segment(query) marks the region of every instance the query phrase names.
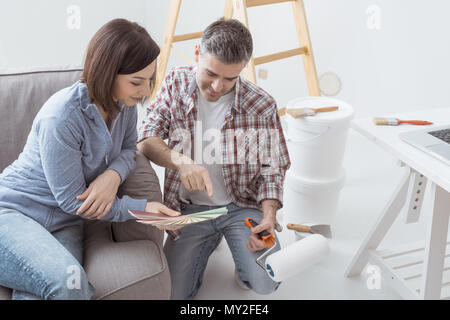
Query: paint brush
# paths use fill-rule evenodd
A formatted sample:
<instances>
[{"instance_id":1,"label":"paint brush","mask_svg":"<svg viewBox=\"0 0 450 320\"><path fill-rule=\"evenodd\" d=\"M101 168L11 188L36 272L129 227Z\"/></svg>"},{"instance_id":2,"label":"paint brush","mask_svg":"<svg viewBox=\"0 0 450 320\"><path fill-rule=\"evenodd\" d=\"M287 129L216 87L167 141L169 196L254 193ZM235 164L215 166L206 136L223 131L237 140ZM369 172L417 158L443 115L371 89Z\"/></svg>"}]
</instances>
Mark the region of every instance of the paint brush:
<instances>
[{"instance_id":1,"label":"paint brush","mask_svg":"<svg viewBox=\"0 0 450 320\"><path fill-rule=\"evenodd\" d=\"M397 126L401 124L405 124L422 125L430 125L434 123L432 122L420 120L402 120L395 118L387 118L377 117L373 119L375 125L384 125Z\"/></svg>"},{"instance_id":2,"label":"paint brush","mask_svg":"<svg viewBox=\"0 0 450 320\"><path fill-rule=\"evenodd\" d=\"M296 118L309 116L313 116L321 112L329 112L338 110L340 108L337 106L332 106L332 107L312 108L302 108L288 109L287 108L286 113L290 114L292 117Z\"/></svg>"}]
</instances>

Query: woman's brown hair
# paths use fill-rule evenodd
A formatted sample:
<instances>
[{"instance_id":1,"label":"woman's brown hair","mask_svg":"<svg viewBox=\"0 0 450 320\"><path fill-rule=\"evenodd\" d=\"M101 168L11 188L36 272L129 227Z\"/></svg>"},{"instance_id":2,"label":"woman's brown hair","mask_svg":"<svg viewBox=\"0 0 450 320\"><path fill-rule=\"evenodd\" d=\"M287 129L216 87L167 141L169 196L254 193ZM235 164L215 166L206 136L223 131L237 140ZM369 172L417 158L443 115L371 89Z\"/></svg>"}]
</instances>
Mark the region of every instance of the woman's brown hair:
<instances>
[{"instance_id":1,"label":"woman's brown hair","mask_svg":"<svg viewBox=\"0 0 450 320\"><path fill-rule=\"evenodd\" d=\"M104 25L98 30L90 41L87 49L81 81L86 83L88 89L90 101L100 105L108 114L113 115L120 111L119 107L113 99L112 94L113 86L116 75L121 74L131 74L139 71L145 68L155 60L161 51L158 46L145 29L136 23L123 19L114 19ZM152 92L154 85L154 75L150 82Z\"/></svg>"}]
</instances>

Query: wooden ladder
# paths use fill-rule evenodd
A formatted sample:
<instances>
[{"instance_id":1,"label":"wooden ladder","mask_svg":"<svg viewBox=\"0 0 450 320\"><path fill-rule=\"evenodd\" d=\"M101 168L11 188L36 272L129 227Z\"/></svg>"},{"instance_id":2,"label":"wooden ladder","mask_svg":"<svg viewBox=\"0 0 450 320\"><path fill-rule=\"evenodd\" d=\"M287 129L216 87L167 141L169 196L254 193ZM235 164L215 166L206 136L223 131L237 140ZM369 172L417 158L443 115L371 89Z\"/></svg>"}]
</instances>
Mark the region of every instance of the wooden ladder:
<instances>
[{"instance_id":1,"label":"wooden ladder","mask_svg":"<svg viewBox=\"0 0 450 320\"><path fill-rule=\"evenodd\" d=\"M297 48L260 57L252 57L243 71L243 76L250 81L256 84L256 75L255 66L266 63L298 55L301 55L304 67L308 92L310 96L320 96L320 91L317 73L314 60L304 6L303 0L226 0L223 17L228 20L233 17L234 12L237 19L250 29L248 23L247 8L252 7L285 2L291 2L299 42L300 46ZM154 98L164 78L173 43L183 41L201 38L203 32L197 32L179 35L175 35L175 31L182 0L171 0L168 18L166 23L164 36L157 68L155 87L152 98ZM284 110L280 110L280 114L284 114Z\"/></svg>"}]
</instances>

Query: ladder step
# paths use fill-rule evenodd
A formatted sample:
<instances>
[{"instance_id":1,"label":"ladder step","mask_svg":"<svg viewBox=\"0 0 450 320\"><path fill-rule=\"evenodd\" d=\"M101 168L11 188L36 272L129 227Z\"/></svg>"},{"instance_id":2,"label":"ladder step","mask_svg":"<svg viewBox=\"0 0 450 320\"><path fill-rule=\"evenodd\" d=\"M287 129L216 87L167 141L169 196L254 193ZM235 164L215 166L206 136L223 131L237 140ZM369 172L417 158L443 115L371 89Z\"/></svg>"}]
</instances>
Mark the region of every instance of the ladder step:
<instances>
[{"instance_id":1,"label":"ladder step","mask_svg":"<svg viewBox=\"0 0 450 320\"><path fill-rule=\"evenodd\" d=\"M275 4L285 2L291 2L295 0L247 0L246 3L246 7L262 6L263 5Z\"/></svg>"},{"instance_id":2,"label":"ladder step","mask_svg":"<svg viewBox=\"0 0 450 320\"><path fill-rule=\"evenodd\" d=\"M201 38L202 34L202 32L193 32L195 33L190 33L178 35L174 35L173 37L173 41L171 42L177 42L189 40Z\"/></svg>"},{"instance_id":3,"label":"ladder step","mask_svg":"<svg viewBox=\"0 0 450 320\"><path fill-rule=\"evenodd\" d=\"M286 58L297 55L307 54L308 50L307 47L302 47L294 49L293 49L276 53L267 55L265 56L254 58L254 64L257 65L269 62Z\"/></svg>"}]
</instances>

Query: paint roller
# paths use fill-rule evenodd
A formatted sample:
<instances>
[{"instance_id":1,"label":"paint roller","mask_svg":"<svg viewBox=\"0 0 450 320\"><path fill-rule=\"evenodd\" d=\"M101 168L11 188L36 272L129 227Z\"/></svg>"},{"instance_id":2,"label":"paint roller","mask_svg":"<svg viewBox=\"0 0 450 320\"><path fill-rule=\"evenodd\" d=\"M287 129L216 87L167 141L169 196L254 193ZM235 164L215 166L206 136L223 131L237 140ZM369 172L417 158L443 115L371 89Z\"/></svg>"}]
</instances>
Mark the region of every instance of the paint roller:
<instances>
[{"instance_id":1,"label":"paint roller","mask_svg":"<svg viewBox=\"0 0 450 320\"><path fill-rule=\"evenodd\" d=\"M267 272L270 277L275 281L279 282L287 279L301 272L309 267L322 261L329 254L329 249L328 240L323 236L319 234L313 234L286 247L272 254L270 254L275 247L276 239L273 234L264 231L258 234L258 235L269 248L260 257L256 259L256 263ZM258 224L251 218L246 218L245 225L250 228L256 227ZM266 258L264 264L262 261Z\"/></svg>"}]
</instances>

